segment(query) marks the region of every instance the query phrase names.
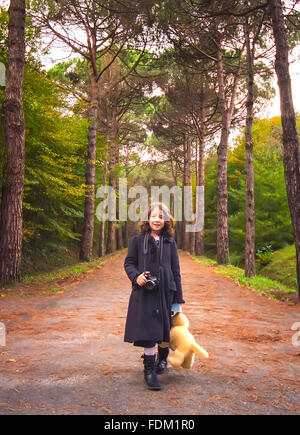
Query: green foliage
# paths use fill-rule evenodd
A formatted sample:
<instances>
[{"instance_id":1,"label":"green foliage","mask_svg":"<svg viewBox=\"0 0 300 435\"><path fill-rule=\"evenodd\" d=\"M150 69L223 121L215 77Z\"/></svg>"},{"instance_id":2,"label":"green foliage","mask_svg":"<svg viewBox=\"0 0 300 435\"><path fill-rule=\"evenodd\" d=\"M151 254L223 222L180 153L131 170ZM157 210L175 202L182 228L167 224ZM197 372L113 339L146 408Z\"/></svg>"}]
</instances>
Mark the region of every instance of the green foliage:
<instances>
[{"instance_id":1,"label":"green foliage","mask_svg":"<svg viewBox=\"0 0 300 435\"><path fill-rule=\"evenodd\" d=\"M293 243L293 235L287 198L282 157L281 126L279 118L258 121L254 125L253 131L254 151L255 190L256 231L256 248L258 252L264 247L271 245L273 250L277 250L288 244ZM238 265L243 265L245 236L245 140L243 135L236 140L236 146L229 152L228 161L228 204L230 245L232 256L231 261L235 261ZM214 255L216 245L217 171L217 157L213 155L207 159L206 166L206 244L209 255Z\"/></svg>"},{"instance_id":2,"label":"green foliage","mask_svg":"<svg viewBox=\"0 0 300 435\"><path fill-rule=\"evenodd\" d=\"M46 72L49 79L59 81L60 83L67 84L77 85L80 83L81 86L87 82L88 74L88 65L87 61L79 58L75 58L68 61L58 63Z\"/></svg>"},{"instance_id":3,"label":"green foliage","mask_svg":"<svg viewBox=\"0 0 300 435\"><path fill-rule=\"evenodd\" d=\"M296 293L296 288L291 288L269 278L264 277L257 275L251 278L245 277L243 269L233 266L217 266L216 269L217 273L233 278L236 283L241 286L249 287L262 293L267 296L274 298L278 297L278 291L281 292L286 293L289 295L292 293Z\"/></svg>"},{"instance_id":4,"label":"green foliage","mask_svg":"<svg viewBox=\"0 0 300 435\"><path fill-rule=\"evenodd\" d=\"M257 264L258 262L260 266L263 267L270 263L272 259L273 252L272 247L272 245L267 245L265 246L264 246L256 252L256 258Z\"/></svg>"},{"instance_id":5,"label":"green foliage","mask_svg":"<svg viewBox=\"0 0 300 435\"><path fill-rule=\"evenodd\" d=\"M72 238L76 239L80 235L73 231L72 219L82 217L81 209L84 192L82 182L82 175L84 171L84 163L81 159L87 140L85 136L88 123L82 120L65 114L65 108L63 104L63 96L59 90L40 73L27 70L25 75L24 92L24 105L26 125L26 164L24 194L24 240L29 241L41 237L47 233L49 237L57 237L61 240Z\"/></svg>"},{"instance_id":6,"label":"green foliage","mask_svg":"<svg viewBox=\"0 0 300 435\"><path fill-rule=\"evenodd\" d=\"M247 287L254 290L258 291L264 295L275 299L279 298L285 300L289 300L297 295L297 286L291 286L285 285L273 279L267 278L263 276L257 275L251 278L245 277L244 270L238 267L230 265L218 265L214 262L211 263L206 261L205 257L192 257L197 261L204 264L212 266L216 272L222 275L227 276L233 279L236 284L243 287Z\"/></svg>"},{"instance_id":7,"label":"green foliage","mask_svg":"<svg viewBox=\"0 0 300 435\"><path fill-rule=\"evenodd\" d=\"M32 267L32 265L26 265L25 273L20 282L11 284L2 289L3 292L0 292L0 297L13 297L17 295L24 297L47 295L64 291L69 287L67 283L70 283L75 280L90 272L101 268L104 263L102 258L96 258L89 262L78 262L78 254L76 249L74 257L72 257L68 263L64 262L59 262L54 256L49 259L49 255L41 258L40 260L36 258L35 259L39 267ZM27 256L25 260L29 260Z\"/></svg>"},{"instance_id":8,"label":"green foliage","mask_svg":"<svg viewBox=\"0 0 300 435\"><path fill-rule=\"evenodd\" d=\"M271 260L266 266L259 270L259 273L262 275L278 281L288 286L293 288L297 288L296 267L296 255L295 244L289 245L273 253Z\"/></svg>"},{"instance_id":9,"label":"green foliage","mask_svg":"<svg viewBox=\"0 0 300 435\"><path fill-rule=\"evenodd\" d=\"M24 195L23 200L23 254L28 255L42 246L54 250L64 250L66 243L71 240L79 240L80 234L78 230L83 216L84 186L83 182L85 169L84 157L86 152L87 142L87 121L69 114L68 109L64 102L65 96L54 83L48 80L45 74L32 69L29 64L26 68L24 80L24 107L26 127ZM3 136L0 140L1 162L1 171L3 163L4 153Z\"/></svg>"},{"instance_id":10,"label":"green foliage","mask_svg":"<svg viewBox=\"0 0 300 435\"><path fill-rule=\"evenodd\" d=\"M78 277L84 273L88 270L95 269L99 268L103 263L103 260L99 258L93 260L90 262L81 262L60 267L57 267L56 269L49 272L40 273L40 274L32 276L33 275L27 275L21 280L24 282L30 281L31 282L41 282L46 283L55 282L63 279L70 278Z\"/></svg>"},{"instance_id":11,"label":"green foliage","mask_svg":"<svg viewBox=\"0 0 300 435\"><path fill-rule=\"evenodd\" d=\"M6 51L7 44L8 30L8 26L9 16L8 11L4 10L1 6L0 9L0 61L4 62L4 58L5 60L7 56L7 49Z\"/></svg>"},{"instance_id":12,"label":"green foliage","mask_svg":"<svg viewBox=\"0 0 300 435\"><path fill-rule=\"evenodd\" d=\"M193 257L194 260L206 265L212 266L216 266L218 265L217 261L211 259L205 256L199 256L197 257Z\"/></svg>"}]
</instances>

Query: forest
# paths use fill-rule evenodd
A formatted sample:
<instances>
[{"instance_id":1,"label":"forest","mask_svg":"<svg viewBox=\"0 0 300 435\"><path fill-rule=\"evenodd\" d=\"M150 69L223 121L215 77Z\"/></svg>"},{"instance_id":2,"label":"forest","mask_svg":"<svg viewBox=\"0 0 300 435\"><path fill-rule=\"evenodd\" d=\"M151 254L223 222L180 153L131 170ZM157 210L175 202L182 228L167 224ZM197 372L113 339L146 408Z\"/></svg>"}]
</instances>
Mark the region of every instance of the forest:
<instances>
[{"instance_id":1,"label":"forest","mask_svg":"<svg viewBox=\"0 0 300 435\"><path fill-rule=\"evenodd\" d=\"M294 109L289 70L289 56L299 43L300 14L299 1L263 0L168 0L164 1L146 0L12 0L0 6L0 132L1 208L0 239L0 280L3 287L24 277L80 261L88 262L127 247L129 239L137 229L136 222L123 218L116 200L116 219L99 220L97 210L103 206L98 188L108 186L120 197L120 181L126 179L127 189L137 193L126 200L128 206L140 207L138 186L143 186L150 193L153 186L179 187L184 204L185 187L191 187L193 216L202 213L204 220L203 228L190 232L184 208L182 218L175 221L177 247L198 257L207 257L221 264L238 266L248 278L259 274L277 280L300 294L300 180L299 147L300 117ZM264 115L274 95L277 81L280 93L281 116L270 118ZM173 215L175 200L171 196L170 208ZM203 196L200 201L196 193L198 188Z\"/></svg>"}]
</instances>

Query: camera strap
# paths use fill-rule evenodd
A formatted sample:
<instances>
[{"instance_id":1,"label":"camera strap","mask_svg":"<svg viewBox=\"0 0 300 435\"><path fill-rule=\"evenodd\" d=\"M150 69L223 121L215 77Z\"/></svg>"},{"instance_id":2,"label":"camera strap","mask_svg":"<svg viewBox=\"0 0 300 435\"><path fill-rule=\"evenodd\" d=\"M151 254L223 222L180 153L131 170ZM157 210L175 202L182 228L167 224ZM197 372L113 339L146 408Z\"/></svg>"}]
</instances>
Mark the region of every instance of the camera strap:
<instances>
[{"instance_id":1,"label":"camera strap","mask_svg":"<svg viewBox=\"0 0 300 435\"><path fill-rule=\"evenodd\" d=\"M144 257L144 271L146 271L146 256L148 252L148 249L150 232L146 232L144 239L144 245L143 249ZM162 262L163 246L163 236L160 236L160 241L159 248L160 252L159 259L159 266Z\"/></svg>"},{"instance_id":2,"label":"camera strap","mask_svg":"<svg viewBox=\"0 0 300 435\"><path fill-rule=\"evenodd\" d=\"M146 270L146 257L148 250L148 245L149 237L150 233L148 232L146 232L144 238L144 244L143 248L144 258L144 273Z\"/></svg>"}]
</instances>

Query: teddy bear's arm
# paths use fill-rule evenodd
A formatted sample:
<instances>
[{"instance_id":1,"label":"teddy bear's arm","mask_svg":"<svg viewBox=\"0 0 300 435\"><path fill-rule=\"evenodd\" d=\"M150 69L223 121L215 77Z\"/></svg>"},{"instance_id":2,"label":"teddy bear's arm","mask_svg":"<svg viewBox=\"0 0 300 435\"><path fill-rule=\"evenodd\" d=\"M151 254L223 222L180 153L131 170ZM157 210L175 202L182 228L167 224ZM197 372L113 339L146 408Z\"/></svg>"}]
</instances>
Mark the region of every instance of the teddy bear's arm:
<instances>
[{"instance_id":1,"label":"teddy bear's arm","mask_svg":"<svg viewBox=\"0 0 300 435\"><path fill-rule=\"evenodd\" d=\"M199 346L196 342L192 344L191 349L198 355L204 358L208 358L208 354L206 350L200 346Z\"/></svg>"}]
</instances>

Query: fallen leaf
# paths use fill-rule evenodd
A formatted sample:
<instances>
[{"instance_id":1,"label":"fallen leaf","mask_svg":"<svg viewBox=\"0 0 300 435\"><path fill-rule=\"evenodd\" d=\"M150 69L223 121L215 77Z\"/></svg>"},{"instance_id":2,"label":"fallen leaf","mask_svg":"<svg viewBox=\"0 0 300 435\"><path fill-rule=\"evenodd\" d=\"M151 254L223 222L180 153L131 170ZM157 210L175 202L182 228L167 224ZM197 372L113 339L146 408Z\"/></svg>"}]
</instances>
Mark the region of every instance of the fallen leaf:
<instances>
[{"instance_id":1,"label":"fallen leaf","mask_svg":"<svg viewBox=\"0 0 300 435\"><path fill-rule=\"evenodd\" d=\"M16 362L16 359L15 359L11 358L13 359L8 359L7 362Z\"/></svg>"}]
</instances>

